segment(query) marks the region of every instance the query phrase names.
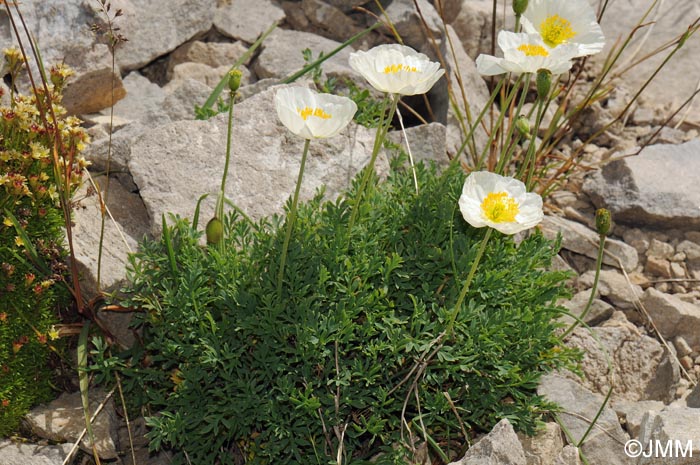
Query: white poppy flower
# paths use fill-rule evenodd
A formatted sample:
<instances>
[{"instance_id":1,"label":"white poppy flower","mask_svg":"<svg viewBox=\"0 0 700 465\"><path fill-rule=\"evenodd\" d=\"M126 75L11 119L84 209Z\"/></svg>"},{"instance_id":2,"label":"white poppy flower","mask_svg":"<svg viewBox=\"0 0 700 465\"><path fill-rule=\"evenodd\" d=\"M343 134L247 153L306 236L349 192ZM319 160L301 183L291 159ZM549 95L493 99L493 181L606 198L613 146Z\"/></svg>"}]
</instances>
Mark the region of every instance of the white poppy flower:
<instances>
[{"instance_id":1,"label":"white poppy flower","mask_svg":"<svg viewBox=\"0 0 700 465\"><path fill-rule=\"evenodd\" d=\"M459 207L465 220L474 227L479 228L486 226L491 227L502 233L511 235L526 229L532 228L543 219L543 204L542 199L537 193L527 193L524 183L516 179L485 171L478 171L470 174L465 181L462 193L459 199Z\"/></svg>"},{"instance_id":2,"label":"white poppy flower","mask_svg":"<svg viewBox=\"0 0 700 465\"><path fill-rule=\"evenodd\" d=\"M306 87L286 87L278 90L275 95L275 105L279 119L291 132L305 139L326 138L336 135L351 121L357 109L356 104L350 99L345 97L322 93L317 93Z\"/></svg>"},{"instance_id":3,"label":"white poppy flower","mask_svg":"<svg viewBox=\"0 0 700 465\"><path fill-rule=\"evenodd\" d=\"M541 69L547 69L553 74L560 74L569 70L573 64L572 60L578 51L577 46L570 44L565 44L552 49L547 46L538 34L515 33L507 31L500 31L498 37L498 43L503 53L503 58L483 54L478 56L476 60L477 71L483 75L496 75L510 72L518 74L525 73L535 73Z\"/></svg>"},{"instance_id":4,"label":"white poppy flower","mask_svg":"<svg viewBox=\"0 0 700 465\"><path fill-rule=\"evenodd\" d=\"M352 68L361 75L375 88L380 91L394 94L409 95L423 94L430 90L444 72L439 63L433 62L425 55L416 51L409 47L397 44L378 45L368 51L358 51L350 54L349 63Z\"/></svg>"},{"instance_id":5,"label":"white poppy flower","mask_svg":"<svg viewBox=\"0 0 700 465\"><path fill-rule=\"evenodd\" d=\"M546 45L552 48L565 44L575 44L578 48L576 56L585 56L600 52L605 44L605 39L601 28L597 21L593 10L587 0L530 0L527 8L522 17L523 30L528 33L539 33Z\"/></svg>"}]
</instances>

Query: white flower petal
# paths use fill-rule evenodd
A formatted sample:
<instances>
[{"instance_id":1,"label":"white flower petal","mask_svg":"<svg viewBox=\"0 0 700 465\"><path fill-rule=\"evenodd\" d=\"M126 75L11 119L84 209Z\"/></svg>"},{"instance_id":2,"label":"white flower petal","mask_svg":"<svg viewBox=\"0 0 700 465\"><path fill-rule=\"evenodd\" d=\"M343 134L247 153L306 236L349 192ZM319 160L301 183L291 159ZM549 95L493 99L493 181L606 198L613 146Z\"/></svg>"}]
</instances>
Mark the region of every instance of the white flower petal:
<instances>
[{"instance_id":1,"label":"white flower petal","mask_svg":"<svg viewBox=\"0 0 700 465\"><path fill-rule=\"evenodd\" d=\"M405 95L412 95L426 93L444 73L439 64L430 61L427 56L403 45L395 44L388 44L375 47L368 51L358 51L350 54L349 65L367 80L373 87L383 92Z\"/></svg>"},{"instance_id":2,"label":"white flower petal","mask_svg":"<svg viewBox=\"0 0 700 465\"><path fill-rule=\"evenodd\" d=\"M348 98L329 94L319 94L305 87L286 87L278 90L275 96L275 104L279 119L289 130L298 136L307 139L332 137L344 129L352 119L357 109L356 104Z\"/></svg>"},{"instance_id":3,"label":"white flower petal","mask_svg":"<svg viewBox=\"0 0 700 465\"><path fill-rule=\"evenodd\" d=\"M547 69L554 74L560 74L569 70L572 65L572 60L580 50L576 46L568 44L552 49L545 44L539 34L515 33L508 31L499 31L498 42L505 57L499 58L488 55L480 55L477 59L477 70L484 75L494 75L509 72L518 74L523 73L535 73L541 69Z\"/></svg>"}]
</instances>

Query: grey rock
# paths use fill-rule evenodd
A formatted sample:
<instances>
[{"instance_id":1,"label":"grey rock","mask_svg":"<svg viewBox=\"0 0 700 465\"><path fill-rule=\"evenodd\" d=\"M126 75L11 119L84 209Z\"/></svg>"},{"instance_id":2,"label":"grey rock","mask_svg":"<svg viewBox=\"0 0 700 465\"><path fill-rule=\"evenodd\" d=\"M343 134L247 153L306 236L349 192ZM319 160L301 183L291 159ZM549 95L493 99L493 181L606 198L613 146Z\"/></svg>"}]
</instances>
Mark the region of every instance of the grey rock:
<instances>
[{"instance_id":1,"label":"grey rock","mask_svg":"<svg viewBox=\"0 0 700 465\"><path fill-rule=\"evenodd\" d=\"M247 52L248 48L239 41L231 43L209 42L204 42L195 40L187 43L179 47L170 55L166 76L168 80L172 79L173 68L177 65L181 63L191 62L204 64L214 68L222 66L228 66L229 68Z\"/></svg>"},{"instance_id":2,"label":"grey rock","mask_svg":"<svg viewBox=\"0 0 700 465\"><path fill-rule=\"evenodd\" d=\"M325 37L343 42L363 29L356 25L354 21L340 9L322 0L302 0L301 6L305 15L312 24L322 29L322 33Z\"/></svg>"},{"instance_id":3,"label":"grey rock","mask_svg":"<svg viewBox=\"0 0 700 465\"><path fill-rule=\"evenodd\" d=\"M580 465L581 461L578 448L571 445L566 445L554 461L553 465Z\"/></svg>"},{"instance_id":4,"label":"grey rock","mask_svg":"<svg viewBox=\"0 0 700 465\"><path fill-rule=\"evenodd\" d=\"M406 135L415 163L423 162L427 164L433 161L443 168L449 165L449 161L447 157L445 140L446 130L445 126L439 123L429 123L431 124L412 127L406 129ZM408 153L406 143L402 131L399 130L388 133L387 138L391 141L400 145L402 149Z\"/></svg>"},{"instance_id":5,"label":"grey rock","mask_svg":"<svg viewBox=\"0 0 700 465\"><path fill-rule=\"evenodd\" d=\"M700 351L700 305L685 302L672 295L662 293L654 288L648 288L641 297L641 302L663 337L667 339L672 339L677 336L682 336L694 351Z\"/></svg>"},{"instance_id":6,"label":"grey rock","mask_svg":"<svg viewBox=\"0 0 700 465\"><path fill-rule=\"evenodd\" d=\"M612 393L612 400L658 400L668 402L672 400L680 376L679 369L674 357L656 340L640 333L635 325L627 321L622 313L618 313L601 326L592 329L576 328L567 341L567 346L580 348L585 355L580 365L584 377L582 381L583 386L594 392L606 394L610 386L610 380L608 368L609 359L615 371L615 381Z\"/></svg>"},{"instance_id":7,"label":"grey rock","mask_svg":"<svg viewBox=\"0 0 700 465\"><path fill-rule=\"evenodd\" d=\"M648 412L645 416L640 427L639 440L646 451L653 452L649 454L644 454L639 458L638 465L666 465L670 463L681 465L693 465L697 463L697 458L700 454L700 443L697 438L700 437L700 424L697 420L697 410L690 408L670 408L660 412ZM661 444L664 448L669 441L673 444L674 448L676 444L685 450L688 444L692 445L684 456L675 453L675 448L671 457L662 453L655 453L655 447L649 450L649 445ZM646 458L645 455L652 455Z\"/></svg>"},{"instance_id":8,"label":"grey rock","mask_svg":"<svg viewBox=\"0 0 700 465\"><path fill-rule=\"evenodd\" d=\"M259 78L275 77L280 79L288 76L300 70L307 64L303 58L302 51L308 47L312 52L315 60L321 51L326 55L342 44L310 33L288 30L276 29L267 38L262 46L263 48L254 65L254 71ZM350 67L348 63L350 52L349 48L345 48L337 54L321 64L324 73L329 76L358 76Z\"/></svg>"},{"instance_id":9,"label":"grey rock","mask_svg":"<svg viewBox=\"0 0 700 465\"><path fill-rule=\"evenodd\" d=\"M361 6L370 2L367 0L325 0L325 2L335 7L340 9L344 12L347 13L353 10L357 6Z\"/></svg>"},{"instance_id":10,"label":"grey rock","mask_svg":"<svg viewBox=\"0 0 700 465\"><path fill-rule=\"evenodd\" d=\"M163 102L162 110L172 121L189 120L195 119L195 105L203 105L211 93L213 88L198 80L192 79L185 79L183 80L175 80L168 83L164 88L166 92L166 96Z\"/></svg>"},{"instance_id":11,"label":"grey rock","mask_svg":"<svg viewBox=\"0 0 700 465\"><path fill-rule=\"evenodd\" d=\"M102 43L90 29L91 25L100 22L100 15L93 9L98 4L79 0L68 0L61 2L60 6L54 3L37 0L28 0L21 3L21 9L24 20L41 50L42 59L47 68L53 64L64 63L73 69L76 74L68 79L64 93L63 104L71 114L89 113L101 110L112 103L112 82L114 82L114 101L118 101L124 94L119 73L113 73L111 55L108 47ZM1 14L0 19L0 43L4 43L3 48L16 43L7 14ZM38 69L35 64L36 60L32 60L35 80L38 75ZM30 83L26 79L27 89Z\"/></svg>"},{"instance_id":12,"label":"grey rock","mask_svg":"<svg viewBox=\"0 0 700 465\"><path fill-rule=\"evenodd\" d=\"M111 172L123 171L128 172L128 161L131 155L131 146L134 140L158 124L163 124L171 120L166 115L162 115L156 120L148 120L148 123L139 121L133 122L113 134L111 140L107 134L88 145L84 156L92 162L91 170L95 172L106 171L109 162ZM125 186L130 186L134 183L122 180Z\"/></svg>"},{"instance_id":13,"label":"grey rock","mask_svg":"<svg viewBox=\"0 0 700 465\"><path fill-rule=\"evenodd\" d=\"M677 251L685 254L687 262L690 266L700 270L700 245L694 242L687 240L685 240L677 245Z\"/></svg>"},{"instance_id":14,"label":"grey rock","mask_svg":"<svg viewBox=\"0 0 700 465\"><path fill-rule=\"evenodd\" d=\"M599 299L594 298L591 304L590 308L583 321L590 326L595 326L607 320L613 314L614 308L609 304ZM572 314L580 318L588 302L590 295L590 291L586 290L577 293L569 300L561 303L561 305L568 309ZM561 321L567 324L573 324L575 320L568 316L562 316Z\"/></svg>"},{"instance_id":15,"label":"grey rock","mask_svg":"<svg viewBox=\"0 0 700 465\"><path fill-rule=\"evenodd\" d=\"M166 95L165 91L159 86L148 79L139 73L134 71L128 74L124 79L124 86L127 92L125 98L114 105L114 115L129 121L145 120L162 118L162 105ZM101 113L105 115L111 114L108 108Z\"/></svg>"},{"instance_id":16,"label":"grey rock","mask_svg":"<svg viewBox=\"0 0 700 465\"><path fill-rule=\"evenodd\" d=\"M674 346L676 350L679 357L684 357L682 356L690 355L693 351L684 338L678 335L673 341L674 342Z\"/></svg>"},{"instance_id":17,"label":"grey rock","mask_svg":"<svg viewBox=\"0 0 700 465\"><path fill-rule=\"evenodd\" d=\"M539 226L546 238L555 239L558 234L562 234L562 248L584 255L590 258L596 258L598 253L599 235L582 224L561 217L546 215ZM621 263L626 271L633 271L638 266L638 253L633 247L615 239L607 238L604 250L610 254L604 253L603 264L619 267ZM619 258L620 262L615 258Z\"/></svg>"},{"instance_id":18,"label":"grey rock","mask_svg":"<svg viewBox=\"0 0 700 465\"><path fill-rule=\"evenodd\" d=\"M133 144L129 167L151 219L151 230L157 232L160 228L161 214L170 212L191 218L198 198L205 193L217 193L225 158L227 115L220 115L207 121L183 121L171 123L151 130ZM304 140L293 135L276 119L273 98L277 88L271 88L246 99L235 107L230 168L226 195L249 215L257 219L273 213L280 213L285 202L294 191ZM374 132L352 123L340 135L327 139L314 140L311 144L300 195L302 200L309 199L321 185L325 185L327 198L334 198L345 189L358 171L369 161L374 139ZM202 205L202 218L207 219L213 214L215 195ZM377 168L387 170L380 157Z\"/></svg>"},{"instance_id":19,"label":"grey rock","mask_svg":"<svg viewBox=\"0 0 700 465\"><path fill-rule=\"evenodd\" d=\"M451 24L455 29L467 54L473 59L482 54L491 54L492 41L491 38L491 28L493 4L489 1L477 1L464 1L458 14ZM503 29L503 14L497 14L497 18L496 31Z\"/></svg>"},{"instance_id":20,"label":"grey rock","mask_svg":"<svg viewBox=\"0 0 700 465\"><path fill-rule=\"evenodd\" d=\"M670 263L668 260L654 256L648 257L644 268L646 273L664 278L671 278L671 270Z\"/></svg>"},{"instance_id":21,"label":"grey rock","mask_svg":"<svg viewBox=\"0 0 700 465\"><path fill-rule=\"evenodd\" d=\"M625 310L634 308L634 303L642 294L642 290L640 286L628 282L624 275L613 270L601 270L597 290L601 296L606 297L616 308ZM595 271L587 271L578 278L578 284L586 288L591 288L594 280Z\"/></svg>"},{"instance_id":22,"label":"grey rock","mask_svg":"<svg viewBox=\"0 0 700 465\"><path fill-rule=\"evenodd\" d=\"M121 28L121 33L129 40L120 45L117 55L117 60L123 72L133 70L142 67L155 59L172 51L187 41L200 36L210 30L213 24L217 0L168 0L164 1L144 0L131 0L121 6L124 15L116 20Z\"/></svg>"},{"instance_id":23,"label":"grey rock","mask_svg":"<svg viewBox=\"0 0 700 465\"><path fill-rule=\"evenodd\" d=\"M34 408L24 418L34 434L42 438L58 442L75 442L85 426L85 419L80 392L70 394L64 393L57 399L48 404ZM98 455L104 459L116 459L118 456L112 436L116 431L117 417L112 403L108 400L92 425L94 436L96 441L95 445ZM105 393L97 389L91 389L89 402L91 414L95 412L100 403L105 400ZM89 452L92 448L87 435L81 442L81 447Z\"/></svg>"},{"instance_id":24,"label":"grey rock","mask_svg":"<svg viewBox=\"0 0 700 465\"><path fill-rule=\"evenodd\" d=\"M589 195L596 206L608 208L617 222L633 225L643 225L663 228L694 229L700 227L700 191L697 187L700 183L700 159L696 156L700 148L700 138L680 145L654 145L646 147L639 155L620 159L607 164L601 171L595 173L586 180L582 189Z\"/></svg>"},{"instance_id":25,"label":"grey rock","mask_svg":"<svg viewBox=\"0 0 700 465\"><path fill-rule=\"evenodd\" d=\"M439 43L440 51L446 62L446 78L442 78L434 85L429 94L436 119L447 126L447 149L451 156L455 155L468 135L470 122L474 122L489 100L490 94L485 82L476 69L474 61L466 54L459 41L453 28L448 25L445 30L451 39L454 53L446 36L442 36ZM474 143L477 153L480 154L488 139L487 134L480 125L473 133L473 139L469 143L461 156L472 153L469 147ZM449 101L447 79L450 80L461 119L465 122L466 128L461 125L460 118Z\"/></svg>"},{"instance_id":26,"label":"grey rock","mask_svg":"<svg viewBox=\"0 0 700 465\"><path fill-rule=\"evenodd\" d=\"M523 448L511 424L507 419L502 419L487 435L482 438L470 448L462 459L456 462L453 462L449 465L527 465Z\"/></svg>"},{"instance_id":27,"label":"grey rock","mask_svg":"<svg viewBox=\"0 0 700 465\"><path fill-rule=\"evenodd\" d=\"M215 88L230 69L230 65L224 65L217 67L212 67L205 64L190 62L177 64L173 69L172 74L172 79L176 81L183 81L191 79L202 83L211 89ZM250 83L251 79L251 74L246 67L242 67L238 69L241 71L241 85L246 85ZM222 97L226 98L227 92L222 93Z\"/></svg>"},{"instance_id":28,"label":"grey rock","mask_svg":"<svg viewBox=\"0 0 700 465\"><path fill-rule=\"evenodd\" d=\"M222 34L251 44L275 22L281 22L285 17L284 10L269 0L219 0L214 17L214 25Z\"/></svg>"},{"instance_id":29,"label":"grey rock","mask_svg":"<svg viewBox=\"0 0 700 465\"><path fill-rule=\"evenodd\" d=\"M4 439L0 441L0 464L5 465L62 465L71 448L71 444L47 445L39 445L23 442L16 442L8 439Z\"/></svg>"},{"instance_id":30,"label":"grey rock","mask_svg":"<svg viewBox=\"0 0 700 465\"><path fill-rule=\"evenodd\" d=\"M664 67L649 85L642 94L648 101L664 107L662 118L668 116L696 90L697 78L693 79L687 77L699 75L700 67L695 57L700 56L700 36L693 34L677 52L668 66ZM683 34L692 21L700 15L700 4L695 0L679 0L671 3L663 2L656 3L644 22L654 22L652 27L643 33L636 33L620 59L620 66L627 66L631 60L636 60L646 51L653 50ZM611 2L601 21L601 26L605 34L607 46L603 52L591 58L599 64L603 62L611 49L618 40L625 40L651 6L647 0L627 0L623 2ZM624 84L631 89L639 89L667 55L662 53L653 56L634 67L634 71L623 74ZM696 123L700 122L700 106L694 105L685 120Z\"/></svg>"},{"instance_id":31,"label":"grey rock","mask_svg":"<svg viewBox=\"0 0 700 465\"><path fill-rule=\"evenodd\" d=\"M109 190L106 196L106 205L114 218L114 222L107 215L105 224L100 273L100 289L109 292L117 289L124 281L128 253L137 250L138 243L148 231L149 219L143 202L138 195L128 190L115 178L110 180ZM98 251L100 246L101 210L98 195L93 195L83 199L74 210L73 240L76 257L81 273L82 289L88 297L94 297L98 292L97 278L98 274ZM102 190L106 189L106 178L98 177L94 180ZM86 185L76 196L81 197L85 196Z\"/></svg>"},{"instance_id":32,"label":"grey rock","mask_svg":"<svg viewBox=\"0 0 700 465\"><path fill-rule=\"evenodd\" d=\"M396 30L402 38L404 44L417 49L421 49L426 43L428 39L424 31L426 26L430 31L431 35L436 38L440 37L442 33L442 22L434 6L427 0L417 0L417 4L421 14L420 15L413 0L393 0L385 9L386 14L391 20ZM385 28L384 32L391 35L391 31ZM425 21L425 25L421 19L421 15Z\"/></svg>"},{"instance_id":33,"label":"grey rock","mask_svg":"<svg viewBox=\"0 0 700 465\"><path fill-rule=\"evenodd\" d=\"M595 418L604 400L603 396L591 392L574 381L555 374L550 374L543 377L537 390L538 394L561 406L563 411L558 414L563 425L570 433L575 444L579 442L588 428L591 420ZM619 451L622 445L629 439L628 435L622 430L616 414L609 406L605 406L597 421L596 425L591 431L581 448L589 463L612 465L630 465L634 463Z\"/></svg>"},{"instance_id":34,"label":"grey rock","mask_svg":"<svg viewBox=\"0 0 700 465\"><path fill-rule=\"evenodd\" d=\"M700 408L700 384L698 384L691 391L686 398L687 407L692 408Z\"/></svg>"},{"instance_id":35,"label":"grey rock","mask_svg":"<svg viewBox=\"0 0 700 465\"><path fill-rule=\"evenodd\" d=\"M646 252L647 257L654 257L664 259L670 259L674 254L674 250L673 246L665 242L661 241L657 239L652 239Z\"/></svg>"},{"instance_id":36,"label":"grey rock","mask_svg":"<svg viewBox=\"0 0 700 465\"><path fill-rule=\"evenodd\" d=\"M659 412L664 409L666 405L663 402L655 400L644 400L640 401L617 401L613 402L612 407L623 421L630 436L634 438L638 437L640 428L645 415L650 411Z\"/></svg>"},{"instance_id":37,"label":"grey rock","mask_svg":"<svg viewBox=\"0 0 700 465\"><path fill-rule=\"evenodd\" d=\"M534 436L529 436L519 433L518 436L523 448L527 465L554 465L554 460L564 447L561 428L556 422L548 422L543 429Z\"/></svg>"}]
</instances>

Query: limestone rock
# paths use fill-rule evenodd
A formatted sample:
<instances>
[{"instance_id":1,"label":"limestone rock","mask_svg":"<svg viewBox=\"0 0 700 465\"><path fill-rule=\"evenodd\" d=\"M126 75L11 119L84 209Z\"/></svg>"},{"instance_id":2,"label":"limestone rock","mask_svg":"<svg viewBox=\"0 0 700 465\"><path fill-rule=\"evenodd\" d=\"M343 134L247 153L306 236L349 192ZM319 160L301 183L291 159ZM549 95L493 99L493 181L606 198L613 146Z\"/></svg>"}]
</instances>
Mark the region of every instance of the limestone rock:
<instances>
[{"instance_id":1,"label":"limestone rock","mask_svg":"<svg viewBox=\"0 0 700 465\"><path fill-rule=\"evenodd\" d=\"M263 48L254 65L254 71L259 78L275 77L280 79L288 76L300 70L307 64L303 58L302 51L307 48L312 51L315 60L321 51L326 55L342 44L310 33L288 30L276 29L267 38L263 44ZM349 67L348 61L350 52L349 48L345 48L322 64L323 72L327 75L359 76Z\"/></svg>"},{"instance_id":2,"label":"limestone rock","mask_svg":"<svg viewBox=\"0 0 700 465\"><path fill-rule=\"evenodd\" d=\"M180 63L191 62L204 64L214 68L222 66L226 66L230 67L247 52L248 48L238 41L232 43L204 42L195 40L187 43L179 47L170 55L166 76L169 80L172 79L173 68Z\"/></svg>"},{"instance_id":3,"label":"limestone rock","mask_svg":"<svg viewBox=\"0 0 700 465\"><path fill-rule=\"evenodd\" d=\"M323 0L302 0L301 6L306 16L312 24L322 29L322 36L342 42L364 29L356 25L354 21L340 9Z\"/></svg>"},{"instance_id":4,"label":"limestone rock","mask_svg":"<svg viewBox=\"0 0 700 465\"><path fill-rule=\"evenodd\" d=\"M591 392L574 381L555 374L550 374L543 377L538 388L538 394L560 405L564 411L558 414L563 424L571 434L574 442L579 442L603 403L603 396ZM603 410L596 424L582 446L582 450L590 464L623 465L633 465L633 462L620 452L620 448L629 438L620 426L616 413L607 405Z\"/></svg>"},{"instance_id":5,"label":"limestone rock","mask_svg":"<svg viewBox=\"0 0 700 465\"><path fill-rule=\"evenodd\" d=\"M578 448L571 445L567 445L556 458L553 465L580 465L581 461Z\"/></svg>"},{"instance_id":6,"label":"limestone rock","mask_svg":"<svg viewBox=\"0 0 700 465\"><path fill-rule=\"evenodd\" d=\"M700 245L694 242L685 240L677 245L677 251L685 254L688 264L692 267L696 269L700 269Z\"/></svg>"},{"instance_id":7,"label":"limestone rock","mask_svg":"<svg viewBox=\"0 0 700 465\"><path fill-rule=\"evenodd\" d=\"M406 129L406 136L414 158L415 163L423 162L427 164L432 161L444 168L449 164L446 151L445 141L446 127L439 123L429 123L431 124L412 127ZM406 143L401 130L389 132L387 136L389 140L400 145L402 149L407 153Z\"/></svg>"},{"instance_id":8,"label":"limestone rock","mask_svg":"<svg viewBox=\"0 0 700 465\"><path fill-rule=\"evenodd\" d=\"M57 399L48 404L37 407L31 410L25 418L34 435L57 442L74 442L85 427L85 420L80 391L72 394L64 393ZM111 435L116 431L116 414L112 403L108 401L92 425L95 439L97 452L101 458L108 460L117 458L117 451ZM105 400L105 393L99 390L92 389L90 393L90 408L91 414L95 412L98 405ZM87 435L81 442L81 446L88 452L92 449Z\"/></svg>"},{"instance_id":9,"label":"limestone rock","mask_svg":"<svg viewBox=\"0 0 700 465\"><path fill-rule=\"evenodd\" d=\"M71 444L47 445L39 445L22 442L15 442L8 439L4 439L0 441L0 464L5 465L62 465L71 448Z\"/></svg>"},{"instance_id":10,"label":"limestone rock","mask_svg":"<svg viewBox=\"0 0 700 465\"><path fill-rule=\"evenodd\" d=\"M696 156L700 148L700 138L680 145L656 145L648 146L637 156L619 159L605 165L601 171L595 173L586 180L582 189L590 196L596 207L604 207L610 210L615 221L635 226L653 226L661 228L696 229L700 226L700 191L697 187L700 183L700 159Z\"/></svg>"},{"instance_id":11,"label":"limestone rock","mask_svg":"<svg viewBox=\"0 0 700 465\"><path fill-rule=\"evenodd\" d=\"M527 465L554 465L554 460L564 447L561 428L557 423L553 422L545 423L545 428L535 436L529 436L522 434L517 434L524 450Z\"/></svg>"},{"instance_id":12,"label":"limestone rock","mask_svg":"<svg viewBox=\"0 0 700 465\"><path fill-rule=\"evenodd\" d=\"M175 80L168 83L164 88L166 92L166 96L163 102L162 110L172 121L189 120L195 119L195 105L203 105L211 93L213 88L198 80L188 78L183 80Z\"/></svg>"},{"instance_id":13,"label":"limestone rock","mask_svg":"<svg viewBox=\"0 0 700 465\"><path fill-rule=\"evenodd\" d=\"M584 375L583 386L594 392L606 394L610 386L607 362L608 355L615 371L615 380L612 396L612 400L658 400L670 402L675 392L675 388L680 376L678 367L673 356L656 340L641 334L634 324L628 322L622 314L618 313L615 317L598 327L592 329L593 334L586 328L576 328L567 341L567 346L580 348L584 352L584 357L580 365Z\"/></svg>"},{"instance_id":14,"label":"limestone rock","mask_svg":"<svg viewBox=\"0 0 700 465\"><path fill-rule=\"evenodd\" d=\"M685 302L672 295L667 294L660 292L654 288L648 288L641 297L641 301L651 318L662 335L667 339L672 339L677 336L682 336L694 351L700 350L700 305Z\"/></svg>"},{"instance_id":15,"label":"limestone rock","mask_svg":"<svg viewBox=\"0 0 700 465\"><path fill-rule=\"evenodd\" d=\"M523 448L511 424L507 419L503 419L493 428L491 432L482 438L470 448L462 459L456 462L453 462L449 465L526 465L526 461Z\"/></svg>"},{"instance_id":16,"label":"limestone rock","mask_svg":"<svg viewBox=\"0 0 700 465\"><path fill-rule=\"evenodd\" d=\"M251 44L275 22L280 22L285 18L284 10L269 0L219 0L213 19L214 25L222 34Z\"/></svg>"},{"instance_id":17,"label":"limestone rock","mask_svg":"<svg viewBox=\"0 0 700 465\"><path fill-rule=\"evenodd\" d=\"M540 228L545 237L554 240L560 232L562 236L562 248L581 254L593 259L597 258L599 238L598 234L579 223L560 217L547 215L540 224ZM613 256L619 258L625 270L632 271L638 266L638 253L634 248L618 240L608 238L604 249L612 255L604 254L603 263L611 266L620 267L619 263Z\"/></svg>"},{"instance_id":18,"label":"limestone rock","mask_svg":"<svg viewBox=\"0 0 700 465\"><path fill-rule=\"evenodd\" d=\"M357 6L361 6L369 3L369 0L325 0L325 2L337 8L346 13L350 12Z\"/></svg>"},{"instance_id":19,"label":"limestone rock","mask_svg":"<svg viewBox=\"0 0 700 465\"><path fill-rule=\"evenodd\" d=\"M700 384L696 385L686 398L686 402L688 407L693 408L700 408Z\"/></svg>"},{"instance_id":20,"label":"limestone rock","mask_svg":"<svg viewBox=\"0 0 700 465\"><path fill-rule=\"evenodd\" d=\"M642 291L641 287L626 280L622 274L612 270L601 270L597 289L601 296L606 297L616 308L623 309L630 309L634 308L634 301L642 296ZM595 271L591 270L581 275L578 279L578 284L586 288L591 288L594 279Z\"/></svg>"},{"instance_id":21,"label":"limestone rock","mask_svg":"<svg viewBox=\"0 0 700 465\"><path fill-rule=\"evenodd\" d=\"M230 65L224 65L216 67L212 67L205 64L190 62L185 62L177 65L173 68L172 77L175 81L182 81L190 79L200 82L212 89L216 87L224 76L230 69ZM244 66L238 69L242 72L241 81L241 85L246 85L250 83L251 78L251 74ZM227 98L227 91L222 93L222 97ZM203 100L200 105L204 103Z\"/></svg>"},{"instance_id":22,"label":"limestone rock","mask_svg":"<svg viewBox=\"0 0 700 465\"><path fill-rule=\"evenodd\" d=\"M616 401L611 405L626 425L626 429L633 438L638 437L640 428L645 415L648 411L659 412L665 408L665 403L655 400L646 400L642 401Z\"/></svg>"},{"instance_id":23,"label":"limestone rock","mask_svg":"<svg viewBox=\"0 0 700 465\"><path fill-rule=\"evenodd\" d=\"M117 60L122 71L130 71L142 67L155 59L172 51L188 40L198 37L210 30L213 23L217 0L131 0L122 6L123 14L118 20L121 32L129 41L120 45L117 55Z\"/></svg>"},{"instance_id":24,"label":"limestone rock","mask_svg":"<svg viewBox=\"0 0 700 465\"><path fill-rule=\"evenodd\" d=\"M129 167L149 213L151 231L159 231L162 213L170 212L191 218L198 198L205 193L215 193L219 185L225 158L227 115L220 115L207 121L180 121L161 126L146 133L132 145ZM277 88L271 88L253 96L236 105L230 168L226 196L255 219L274 213L280 213L284 204L294 190L304 140L291 134L277 119L273 99ZM341 134L332 138L315 140L311 144L300 195L302 200L309 199L321 185L325 185L327 197L334 198L347 187L354 176L370 159L375 132L351 123ZM214 196L202 205L201 218L208 218L213 214ZM378 161L378 170L383 165Z\"/></svg>"},{"instance_id":25,"label":"limestone rock","mask_svg":"<svg viewBox=\"0 0 700 465\"><path fill-rule=\"evenodd\" d=\"M159 86L137 72L131 72L124 78L123 82L127 93L124 99L114 105L114 115L125 119L129 121L132 121L162 118L162 105L166 95L165 91ZM108 108L101 113L105 115L109 115L110 111Z\"/></svg>"},{"instance_id":26,"label":"limestone rock","mask_svg":"<svg viewBox=\"0 0 700 465\"><path fill-rule=\"evenodd\" d=\"M393 0L385 9L386 14L391 20L397 31L403 40L404 44L417 49L422 49L428 39L424 30L426 24L433 37L438 38L442 33L442 22L434 6L427 0L417 0L418 6L425 22L424 26L413 0ZM391 31L387 29L384 32L391 35Z\"/></svg>"},{"instance_id":27,"label":"limestone rock","mask_svg":"<svg viewBox=\"0 0 700 465\"><path fill-rule=\"evenodd\" d=\"M493 5L491 1L478 0L476 1L468 1L462 2L462 6L459 13L451 24L457 33L464 48L468 55L473 59L482 54L491 54L491 29ZM497 14L497 20L496 31L503 29L503 14Z\"/></svg>"},{"instance_id":28,"label":"limestone rock","mask_svg":"<svg viewBox=\"0 0 700 465\"><path fill-rule=\"evenodd\" d=\"M697 463L697 458L700 454L700 443L698 439L700 435L700 425L697 420L697 410L690 408L673 408L658 412L649 412L645 415L640 428L639 439L645 451L650 450L652 454L644 454L639 458L638 465L666 465L670 463L681 465L693 465ZM675 448L676 443L684 450L688 444L692 445L685 456L673 452L672 457L654 453L653 449L649 450L649 444L660 444L664 448L669 440ZM652 455L646 458L645 455Z\"/></svg>"},{"instance_id":29,"label":"limestone rock","mask_svg":"<svg viewBox=\"0 0 700 465\"><path fill-rule=\"evenodd\" d=\"M594 299L588 312L583 321L590 326L596 326L605 321L613 314L614 308L609 304L599 299ZM579 292L572 297L572 299L561 303L561 305L568 309L575 316L580 317L585 309L590 296L590 290ZM564 316L560 319L568 325L573 324L575 320L568 316Z\"/></svg>"}]
</instances>

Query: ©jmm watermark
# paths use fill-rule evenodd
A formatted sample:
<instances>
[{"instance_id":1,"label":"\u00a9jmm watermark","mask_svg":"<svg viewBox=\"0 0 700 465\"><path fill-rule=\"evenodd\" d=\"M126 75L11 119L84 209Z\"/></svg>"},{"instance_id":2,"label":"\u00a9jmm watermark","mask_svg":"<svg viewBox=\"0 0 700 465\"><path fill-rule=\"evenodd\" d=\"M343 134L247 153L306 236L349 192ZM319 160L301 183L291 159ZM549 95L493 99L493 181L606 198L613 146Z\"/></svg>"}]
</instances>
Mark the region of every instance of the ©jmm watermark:
<instances>
[{"instance_id":1,"label":"\u00a9jmm watermark","mask_svg":"<svg viewBox=\"0 0 700 465\"><path fill-rule=\"evenodd\" d=\"M693 440L684 441L678 440L650 440L643 443L637 440L633 439L626 442L624 448L625 453L628 457L635 458L639 457L652 458L680 458L693 457Z\"/></svg>"}]
</instances>

